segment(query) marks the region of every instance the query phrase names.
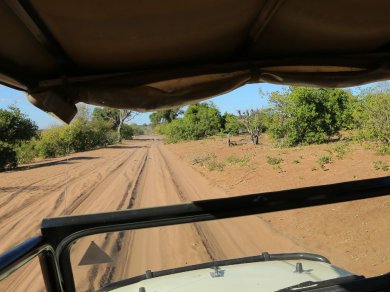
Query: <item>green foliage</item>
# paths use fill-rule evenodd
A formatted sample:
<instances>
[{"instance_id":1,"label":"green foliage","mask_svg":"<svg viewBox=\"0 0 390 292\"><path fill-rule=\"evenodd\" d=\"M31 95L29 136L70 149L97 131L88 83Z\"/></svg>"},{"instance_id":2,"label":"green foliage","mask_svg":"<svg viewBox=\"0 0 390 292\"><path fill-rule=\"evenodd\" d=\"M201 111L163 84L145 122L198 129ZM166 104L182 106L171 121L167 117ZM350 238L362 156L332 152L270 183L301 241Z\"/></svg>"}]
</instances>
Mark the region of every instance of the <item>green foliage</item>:
<instances>
[{"instance_id":1,"label":"green foliage","mask_svg":"<svg viewBox=\"0 0 390 292\"><path fill-rule=\"evenodd\" d=\"M375 148L375 153L378 155L389 155L390 153L390 146L382 145L381 144L379 145Z\"/></svg>"},{"instance_id":2,"label":"green foliage","mask_svg":"<svg viewBox=\"0 0 390 292\"><path fill-rule=\"evenodd\" d=\"M375 171L376 170L380 170L387 171L389 170L389 166L386 162L379 160L378 161L374 161L373 163Z\"/></svg>"},{"instance_id":3,"label":"green foliage","mask_svg":"<svg viewBox=\"0 0 390 292\"><path fill-rule=\"evenodd\" d=\"M169 123L173 121L174 119L178 118L179 115L183 113L180 107L176 108L169 109L161 110L160 110L151 114L149 117L150 120L153 126L164 123Z\"/></svg>"},{"instance_id":4,"label":"green foliage","mask_svg":"<svg viewBox=\"0 0 390 292\"><path fill-rule=\"evenodd\" d=\"M349 151L350 150L350 146L348 142L346 142L342 141L344 142L339 142L328 151L332 154L335 154L336 158L340 160L344 159L344 158Z\"/></svg>"},{"instance_id":5,"label":"green foliage","mask_svg":"<svg viewBox=\"0 0 390 292\"><path fill-rule=\"evenodd\" d=\"M122 135L122 138L126 140L130 140L133 139L134 133L134 129L131 125L125 124L122 127L121 131Z\"/></svg>"},{"instance_id":6,"label":"green foliage","mask_svg":"<svg viewBox=\"0 0 390 292\"><path fill-rule=\"evenodd\" d=\"M38 128L36 124L31 120L17 108L11 105L8 110L0 109L0 171L4 170L11 169L17 166L17 154L15 149L19 147L19 144L36 136Z\"/></svg>"},{"instance_id":7,"label":"green foliage","mask_svg":"<svg viewBox=\"0 0 390 292\"><path fill-rule=\"evenodd\" d=\"M222 171L224 170L225 164L226 163L215 160L211 160L207 162L207 166L208 170L213 171L215 170Z\"/></svg>"},{"instance_id":8,"label":"green foliage","mask_svg":"<svg viewBox=\"0 0 390 292\"><path fill-rule=\"evenodd\" d=\"M222 116L222 128L223 128L225 133L228 134L236 135L239 134L240 130L242 127L241 123L239 121L237 116L232 114L226 113Z\"/></svg>"},{"instance_id":9,"label":"green foliage","mask_svg":"<svg viewBox=\"0 0 390 292\"><path fill-rule=\"evenodd\" d=\"M49 158L54 157L61 156L65 155L68 151L67 145L70 145L70 140L65 137L66 126L53 126L48 129L44 130L41 134L39 141L37 144L37 148L40 156L44 158Z\"/></svg>"},{"instance_id":10,"label":"green foliage","mask_svg":"<svg viewBox=\"0 0 390 292\"><path fill-rule=\"evenodd\" d=\"M339 89L318 89L298 87L291 87L288 91L283 93L277 92L272 93L270 97L270 101L272 105L272 111L269 126L269 131L271 135L280 145L289 146L294 146L302 144L322 143L326 141L332 136L337 134L341 129L350 127L353 119L349 104L353 103L351 94L345 90Z\"/></svg>"},{"instance_id":11,"label":"green foliage","mask_svg":"<svg viewBox=\"0 0 390 292\"><path fill-rule=\"evenodd\" d=\"M6 142L10 144L14 144L20 141L28 140L37 135L38 128L36 124L24 114L17 108L11 105L8 110L0 109L0 141Z\"/></svg>"},{"instance_id":12,"label":"green foliage","mask_svg":"<svg viewBox=\"0 0 390 292\"><path fill-rule=\"evenodd\" d=\"M317 161L317 162L323 170L324 170L326 165L331 163L332 161L332 157L330 156L321 156Z\"/></svg>"},{"instance_id":13,"label":"green foliage","mask_svg":"<svg viewBox=\"0 0 390 292\"><path fill-rule=\"evenodd\" d=\"M196 155L192 158L192 163L193 165L198 164L203 167L206 167L208 170L213 171L215 170L222 171L226 165L224 162L221 162L216 159L216 155L213 153L208 153L204 154Z\"/></svg>"},{"instance_id":14,"label":"green foliage","mask_svg":"<svg viewBox=\"0 0 390 292\"><path fill-rule=\"evenodd\" d=\"M17 165L17 160L16 153L14 150L12 145L8 143L1 141L0 142L0 171L8 170L16 167Z\"/></svg>"},{"instance_id":15,"label":"green foliage","mask_svg":"<svg viewBox=\"0 0 390 292\"><path fill-rule=\"evenodd\" d=\"M383 88L379 87L379 88L370 89L362 94L361 97L363 103L361 115L361 127L360 135L364 138L370 140L375 141L385 146L390 146L390 88Z\"/></svg>"},{"instance_id":16,"label":"green foliage","mask_svg":"<svg viewBox=\"0 0 390 292\"><path fill-rule=\"evenodd\" d=\"M44 158L63 156L69 153L90 150L99 147L106 146L113 143L117 140L117 136L115 132L112 128L112 124L108 121L101 119L94 119L91 121L84 118L86 117L77 117L70 125L60 126L53 126L43 131L37 143L36 148L40 156Z\"/></svg>"},{"instance_id":17,"label":"green foliage","mask_svg":"<svg viewBox=\"0 0 390 292\"><path fill-rule=\"evenodd\" d=\"M298 160L293 160L294 165L295 164L299 164L301 162Z\"/></svg>"},{"instance_id":18,"label":"green foliage","mask_svg":"<svg viewBox=\"0 0 390 292\"><path fill-rule=\"evenodd\" d=\"M92 119L96 121L105 121L110 123L112 128L112 129L116 129L119 125L120 122L119 117L119 110L117 109L105 107L95 107L92 114Z\"/></svg>"},{"instance_id":19,"label":"green foliage","mask_svg":"<svg viewBox=\"0 0 390 292\"><path fill-rule=\"evenodd\" d=\"M279 157L266 156L267 162L268 164L273 165L277 165L283 162L283 159Z\"/></svg>"},{"instance_id":20,"label":"green foliage","mask_svg":"<svg viewBox=\"0 0 390 292\"><path fill-rule=\"evenodd\" d=\"M138 114L128 109L116 109L105 107L101 107L103 108L96 107L93 112L92 115L92 120L95 121L103 121L111 124L112 128L116 130L117 132L117 136L118 142L122 142L122 128L125 124L126 121L130 120Z\"/></svg>"},{"instance_id":21,"label":"green foliage","mask_svg":"<svg viewBox=\"0 0 390 292\"><path fill-rule=\"evenodd\" d=\"M22 142L16 149L17 159L18 164L24 164L33 162L35 158L39 156L39 151L37 147L37 140L38 139L34 138L31 140Z\"/></svg>"},{"instance_id":22,"label":"green foliage","mask_svg":"<svg viewBox=\"0 0 390 292\"><path fill-rule=\"evenodd\" d=\"M135 124L131 124L131 126L133 130L133 135L143 135L145 134L145 130L147 130L148 126L146 125L140 125L142 126Z\"/></svg>"},{"instance_id":23,"label":"green foliage","mask_svg":"<svg viewBox=\"0 0 390 292\"><path fill-rule=\"evenodd\" d=\"M157 127L156 131L167 136L167 142L174 143L183 140L198 140L205 137L214 135L221 131L222 125L222 118L220 113L216 106L210 103L202 103L200 104L190 105L185 112L183 118L176 119L169 123L162 124Z\"/></svg>"}]
</instances>

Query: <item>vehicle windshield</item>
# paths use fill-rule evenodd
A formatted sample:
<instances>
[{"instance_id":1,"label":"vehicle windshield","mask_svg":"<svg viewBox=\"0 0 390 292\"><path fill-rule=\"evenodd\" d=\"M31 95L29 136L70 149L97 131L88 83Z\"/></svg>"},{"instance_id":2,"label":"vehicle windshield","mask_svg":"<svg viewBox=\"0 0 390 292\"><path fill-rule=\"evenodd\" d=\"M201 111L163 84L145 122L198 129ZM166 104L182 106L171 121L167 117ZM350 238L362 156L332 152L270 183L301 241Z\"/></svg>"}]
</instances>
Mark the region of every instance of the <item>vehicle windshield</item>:
<instances>
[{"instance_id":1,"label":"vehicle windshield","mask_svg":"<svg viewBox=\"0 0 390 292\"><path fill-rule=\"evenodd\" d=\"M79 104L77 115L68 126L29 104L24 93L0 85L0 254L28 238L40 234L40 224L44 218L163 206L193 201L283 190L390 176L390 82L380 82L363 86L339 89L251 84L201 103L144 113L128 110ZM318 281L353 275L373 276L390 272L390 195L377 198L215 221L136 230L104 233L82 237L75 241L71 249L70 258L77 291L95 291L116 282L152 272L244 257L259 256L264 252L271 254L308 253L321 255L330 260L331 264L301 258L284 260L284 267L273 261L275 271L286 269L294 278L273 288L281 289L307 281ZM39 263L34 262L27 268L12 275L12 280L0 281L0 291L44 291ZM240 265L221 266L227 275ZM295 273L297 263L302 263L304 273ZM206 267L204 273L209 277L214 267Z\"/></svg>"}]
</instances>

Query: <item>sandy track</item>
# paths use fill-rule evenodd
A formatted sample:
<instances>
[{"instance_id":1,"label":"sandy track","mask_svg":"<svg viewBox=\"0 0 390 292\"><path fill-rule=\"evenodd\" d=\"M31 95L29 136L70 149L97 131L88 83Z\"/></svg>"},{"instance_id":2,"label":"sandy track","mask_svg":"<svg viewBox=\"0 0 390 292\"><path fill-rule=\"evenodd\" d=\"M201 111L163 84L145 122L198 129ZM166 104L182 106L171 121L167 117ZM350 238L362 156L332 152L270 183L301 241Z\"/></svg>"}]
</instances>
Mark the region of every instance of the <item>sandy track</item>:
<instances>
[{"instance_id":1,"label":"sandy track","mask_svg":"<svg viewBox=\"0 0 390 292\"><path fill-rule=\"evenodd\" d=\"M134 141L121 146L82 153L72 156L69 161L57 160L48 165L34 165L31 169L0 174L0 216L1 222L0 233L2 240L0 250L1 252L25 238L39 233L39 225L42 218L67 214L79 214L163 205L179 203L185 201L227 196L224 192L210 185L206 179L171 153L160 142L150 141ZM82 239L77 242L72 250L72 264L74 268L77 286L80 291L92 291L105 283L144 273L147 269L158 270L219 259L258 254L262 251L277 252L289 252L301 250L296 244L276 233L258 216L228 220L184 225L104 234ZM80 260L92 240L114 259L114 263L90 266L77 266ZM39 269L36 267L26 272L9 286L0 282L0 290L24 291L28 287L40 291Z\"/></svg>"}]
</instances>

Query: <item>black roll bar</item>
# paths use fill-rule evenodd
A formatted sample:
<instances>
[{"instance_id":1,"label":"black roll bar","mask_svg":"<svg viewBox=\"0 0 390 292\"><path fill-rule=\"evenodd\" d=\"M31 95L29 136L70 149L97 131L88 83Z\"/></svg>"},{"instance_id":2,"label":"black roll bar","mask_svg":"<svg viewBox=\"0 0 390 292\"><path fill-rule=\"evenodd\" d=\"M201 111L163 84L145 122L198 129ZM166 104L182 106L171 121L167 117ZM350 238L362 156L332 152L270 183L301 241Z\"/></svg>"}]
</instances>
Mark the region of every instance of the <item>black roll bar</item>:
<instances>
[{"instance_id":1,"label":"black roll bar","mask_svg":"<svg viewBox=\"0 0 390 292\"><path fill-rule=\"evenodd\" d=\"M4 279L36 257L39 257L42 273L45 284L46 290L50 292L59 291L63 291L63 286L61 280L60 271L55 256L55 252L52 246L44 242L42 236L38 236L29 239L6 252L0 255L0 281Z\"/></svg>"}]
</instances>

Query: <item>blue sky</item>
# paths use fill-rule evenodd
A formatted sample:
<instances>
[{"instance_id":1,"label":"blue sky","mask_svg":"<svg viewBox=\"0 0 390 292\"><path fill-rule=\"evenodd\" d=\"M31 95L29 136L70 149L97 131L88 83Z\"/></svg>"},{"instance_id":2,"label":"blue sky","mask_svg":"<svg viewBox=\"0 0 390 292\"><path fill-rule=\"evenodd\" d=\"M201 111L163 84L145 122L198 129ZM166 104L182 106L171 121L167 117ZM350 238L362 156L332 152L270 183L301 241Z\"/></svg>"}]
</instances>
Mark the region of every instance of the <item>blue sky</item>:
<instances>
[{"instance_id":1,"label":"blue sky","mask_svg":"<svg viewBox=\"0 0 390 292\"><path fill-rule=\"evenodd\" d=\"M283 86L268 84L250 84L242 87L226 94L209 99L216 104L222 113L226 112L235 113L239 110L244 110L252 108L260 108L267 105L267 99L259 94L260 89L264 93L270 92L283 89ZM6 108L10 105L16 105L33 120L38 124L39 128L42 129L54 124L62 124L62 122L41 110L30 104L25 93L0 85L0 108ZM141 113L131 121L140 124L149 123L149 113Z\"/></svg>"}]
</instances>

